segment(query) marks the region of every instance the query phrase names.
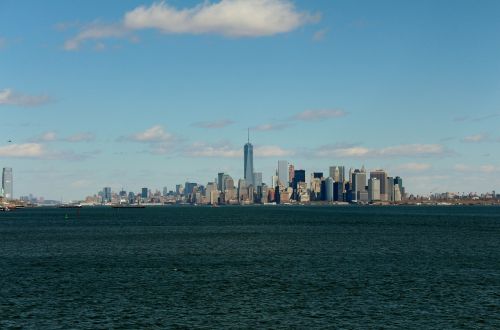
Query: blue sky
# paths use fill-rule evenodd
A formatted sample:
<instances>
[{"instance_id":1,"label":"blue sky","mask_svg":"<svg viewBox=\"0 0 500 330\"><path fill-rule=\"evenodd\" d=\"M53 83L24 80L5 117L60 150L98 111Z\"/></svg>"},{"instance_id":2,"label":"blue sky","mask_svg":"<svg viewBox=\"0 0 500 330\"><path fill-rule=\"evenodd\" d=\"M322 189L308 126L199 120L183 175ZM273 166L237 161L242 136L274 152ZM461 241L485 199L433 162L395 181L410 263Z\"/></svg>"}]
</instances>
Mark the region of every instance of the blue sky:
<instances>
[{"instance_id":1,"label":"blue sky","mask_svg":"<svg viewBox=\"0 0 500 330\"><path fill-rule=\"evenodd\" d=\"M401 175L409 192L423 194L439 191L467 192L500 190L500 40L499 1L293 1L281 0L165 1L71 1L5 1L0 1L0 167L10 166L14 168L15 196L31 193L48 198L77 199L96 192L105 186L137 191L142 187L160 188L189 180L204 183L213 179L219 171L227 171L235 178L243 177L243 146L248 126L256 152L254 165L268 183L279 159L287 159L297 168L328 173L328 166L386 168L392 176Z\"/></svg>"}]
</instances>

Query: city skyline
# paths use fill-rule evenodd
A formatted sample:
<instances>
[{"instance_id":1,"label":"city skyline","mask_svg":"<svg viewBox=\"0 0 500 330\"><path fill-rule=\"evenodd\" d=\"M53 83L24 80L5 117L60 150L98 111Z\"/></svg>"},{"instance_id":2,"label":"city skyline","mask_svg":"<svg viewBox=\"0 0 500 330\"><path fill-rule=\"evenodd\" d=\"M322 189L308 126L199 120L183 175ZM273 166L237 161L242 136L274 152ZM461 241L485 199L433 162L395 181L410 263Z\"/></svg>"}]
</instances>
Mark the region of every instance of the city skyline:
<instances>
[{"instance_id":1,"label":"city skyline","mask_svg":"<svg viewBox=\"0 0 500 330\"><path fill-rule=\"evenodd\" d=\"M218 172L229 173L235 181L244 177L242 145L246 142L249 126L254 157L253 173L262 173L262 180L268 184L280 160L288 160L297 169L328 174L331 166L359 167L364 164L369 170L383 169L403 177L408 192L416 194L451 191L482 192L500 189L500 135L497 128L500 122L500 44L495 41L500 28L495 15L500 6L496 1L483 1L480 7L469 1L423 1L419 3L326 1L221 1L134 1L104 4L96 1L81 1L68 8L61 2L5 2L0 7L0 113L2 117L0 140L0 167L14 168L15 196L33 194L51 199L77 199L93 193L98 186L137 191L142 187L173 188L181 182L213 182ZM250 21L244 14L235 21L225 21L219 10L238 11L249 4ZM185 9L190 13L173 27L168 17L178 17ZM159 21L147 21L148 14L158 14Z\"/></svg>"}]
</instances>

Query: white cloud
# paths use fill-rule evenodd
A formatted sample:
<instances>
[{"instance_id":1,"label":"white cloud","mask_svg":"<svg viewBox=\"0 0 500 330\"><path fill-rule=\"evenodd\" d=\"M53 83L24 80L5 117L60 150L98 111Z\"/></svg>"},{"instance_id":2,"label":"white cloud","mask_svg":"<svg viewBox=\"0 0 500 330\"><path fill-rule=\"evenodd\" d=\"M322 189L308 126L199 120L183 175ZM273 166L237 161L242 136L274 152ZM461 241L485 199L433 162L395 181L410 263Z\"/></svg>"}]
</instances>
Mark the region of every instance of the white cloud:
<instances>
[{"instance_id":1,"label":"white cloud","mask_svg":"<svg viewBox=\"0 0 500 330\"><path fill-rule=\"evenodd\" d=\"M221 144L211 145L204 143L198 142L190 146L183 154L189 157L211 157L234 158L238 158L242 157L243 153L242 149L237 149L232 146L228 144Z\"/></svg>"},{"instance_id":2,"label":"white cloud","mask_svg":"<svg viewBox=\"0 0 500 330\"><path fill-rule=\"evenodd\" d=\"M140 6L126 13L122 21L116 24L107 25L99 23L93 23L85 27L74 37L66 41L64 50L77 50L83 41L114 37L128 37L133 31L145 29L156 29L163 33L170 34L213 34L231 37L254 37L269 36L289 32L307 24L316 22L320 20L320 16L298 11L290 0L222 0L216 3L205 1L191 8L175 8L164 1L155 3L149 6ZM132 35L131 40L136 40Z\"/></svg>"},{"instance_id":3,"label":"white cloud","mask_svg":"<svg viewBox=\"0 0 500 330\"><path fill-rule=\"evenodd\" d=\"M212 145L201 142L197 142L188 147L184 153L185 156L192 157L211 157L234 158L239 158L243 157L243 149L235 147L233 145L224 142ZM254 157L260 157L264 158L269 157L280 157L293 155L293 152L277 146L269 145L267 146L258 146L254 148Z\"/></svg>"},{"instance_id":4,"label":"white cloud","mask_svg":"<svg viewBox=\"0 0 500 330\"><path fill-rule=\"evenodd\" d=\"M428 170L432 167L430 164L424 163L405 163L407 164L402 164L396 167L397 170L403 170L415 172L419 172Z\"/></svg>"},{"instance_id":5,"label":"white cloud","mask_svg":"<svg viewBox=\"0 0 500 330\"><path fill-rule=\"evenodd\" d=\"M500 171L500 168L497 167L493 165L489 164L487 165L483 165L479 167L479 171L483 173L492 173Z\"/></svg>"},{"instance_id":6,"label":"white cloud","mask_svg":"<svg viewBox=\"0 0 500 330\"><path fill-rule=\"evenodd\" d=\"M26 143L24 144L12 144L5 146L0 147L0 156L4 157L23 158L41 158L47 155L42 144L36 143Z\"/></svg>"},{"instance_id":7,"label":"white cloud","mask_svg":"<svg viewBox=\"0 0 500 330\"><path fill-rule=\"evenodd\" d=\"M95 135L91 133L85 132L81 133L77 133L70 136L64 139L64 141L69 142L89 142L95 140Z\"/></svg>"},{"instance_id":8,"label":"white cloud","mask_svg":"<svg viewBox=\"0 0 500 330\"><path fill-rule=\"evenodd\" d=\"M215 128L222 128L230 125L234 123L232 120L226 119L222 119L220 120L209 122L198 122L193 124L193 126L202 128L206 128L210 129Z\"/></svg>"},{"instance_id":9,"label":"white cloud","mask_svg":"<svg viewBox=\"0 0 500 330\"><path fill-rule=\"evenodd\" d=\"M51 131L44 133L36 139L36 141L45 142L51 142L56 140L57 139L57 135L55 132Z\"/></svg>"},{"instance_id":10,"label":"white cloud","mask_svg":"<svg viewBox=\"0 0 500 330\"><path fill-rule=\"evenodd\" d=\"M178 9L169 5L165 2L155 3L148 7L140 6L125 14L124 25L131 29L141 29L150 28L157 29L164 33L181 34L185 33L192 34L217 34L234 37L250 37L267 36L291 31L305 24L318 21L319 17L303 12L298 12L292 2L285 0L222 0L216 3L205 2L192 8Z\"/></svg>"},{"instance_id":11,"label":"white cloud","mask_svg":"<svg viewBox=\"0 0 500 330\"><path fill-rule=\"evenodd\" d=\"M289 127L289 125L284 123L280 123L274 124L270 123L266 123L266 124L259 125L251 128L252 131L267 131L280 130Z\"/></svg>"},{"instance_id":12,"label":"white cloud","mask_svg":"<svg viewBox=\"0 0 500 330\"><path fill-rule=\"evenodd\" d=\"M328 31L327 29L323 29L316 31L313 36L313 41L320 42L318 41L322 41L325 38Z\"/></svg>"},{"instance_id":13,"label":"white cloud","mask_svg":"<svg viewBox=\"0 0 500 330\"><path fill-rule=\"evenodd\" d=\"M476 134L478 135L473 135L464 137L462 140L462 142L469 143L477 143L486 141L490 137L486 134Z\"/></svg>"},{"instance_id":14,"label":"white cloud","mask_svg":"<svg viewBox=\"0 0 500 330\"><path fill-rule=\"evenodd\" d=\"M322 157L356 158L372 158L395 157L418 157L443 156L451 153L444 146L437 144L409 144L405 145L391 146L380 149L372 149L360 146L340 146L342 145L325 146L318 148L313 156Z\"/></svg>"},{"instance_id":15,"label":"white cloud","mask_svg":"<svg viewBox=\"0 0 500 330\"><path fill-rule=\"evenodd\" d=\"M470 167L466 165L462 164L455 164L453 168L455 171L462 172L466 172L470 171Z\"/></svg>"},{"instance_id":16,"label":"white cloud","mask_svg":"<svg viewBox=\"0 0 500 330\"><path fill-rule=\"evenodd\" d=\"M174 135L165 131L160 125L156 125L142 132L136 133L129 137L131 141L140 142L152 143L163 142L173 142L175 139Z\"/></svg>"},{"instance_id":17,"label":"white cloud","mask_svg":"<svg viewBox=\"0 0 500 330\"><path fill-rule=\"evenodd\" d=\"M289 150L284 149L278 146L270 145L268 146L258 146L254 148L254 155L257 157L281 157L294 155L294 152Z\"/></svg>"},{"instance_id":18,"label":"white cloud","mask_svg":"<svg viewBox=\"0 0 500 330\"><path fill-rule=\"evenodd\" d=\"M108 25L94 22L82 28L82 30L74 37L66 41L63 48L66 50L70 51L79 49L81 43L87 40L95 40L105 38L118 38L126 36L129 32L120 24Z\"/></svg>"},{"instance_id":19,"label":"white cloud","mask_svg":"<svg viewBox=\"0 0 500 330\"><path fill-rule=\"evenodd\" d=\"M331 118L336 118L345 116L347 113L341 110L329 109L331 110L325 109L327 110L307 110L297 114L291 118L293 119L303 121L310 121L326 119Z\"/></svg>"},{"instance_id":20,"label":"white cloud","mask_svg":"<svg viewBox=\"0 0 500 330\"><path fill-rule=\"evenodd\" d=\"M410 144L406 145L393 146L384 148L377 152L381 156L425 156L442 155L447 153L447 151L443 145L437 144Z\"/></svg>"},{"instance_id":21,"label":"white cloud","mask_svg":"<svg viewBox=\"0 0 500 330\"><path fill-rule=\"evenodd\" d=\"M51 101L50 97L44 95L40 95L36 96L28 95L16 92L9 88L0 90L0 105L9 105L30 107L43 105Z\"/></svg>"}]
</instances>

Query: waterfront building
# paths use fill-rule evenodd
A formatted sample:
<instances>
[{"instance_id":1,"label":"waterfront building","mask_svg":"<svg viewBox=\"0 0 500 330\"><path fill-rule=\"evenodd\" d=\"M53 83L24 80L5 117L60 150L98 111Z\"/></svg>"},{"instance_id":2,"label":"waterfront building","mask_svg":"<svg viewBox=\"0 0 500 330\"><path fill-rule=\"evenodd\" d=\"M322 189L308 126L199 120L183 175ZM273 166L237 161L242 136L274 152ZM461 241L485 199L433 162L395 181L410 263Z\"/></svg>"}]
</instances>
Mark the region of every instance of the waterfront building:
<instances>
[{"instance_id":1,"label":"waterfront building","mask_svg":"<svg viewBox=\"0 0 500 330\"><path fill-rule=\"evenodd\" d=\"M247 183L245 179L239 179L238 182L238 201L240 202L248 200L248 194Z\"/></svg>"},{"instance_id":2,"label":"waterfront building","mask_svg":"<svg viewBox=\"0 0 500 330\"><path fill-rule=\"evenodd\" d=\"M322 178L323 174L321 173L316 172L311 175L310 185L311 199L311 200L318 201L316 200L321 200L321 190Z\"/></svg>"},{"instance_id":3,"label":"waterfront building","mask_svg":"<svg viewBox=\"0 0 500 330\"><path fill-rule=\"evenodd\" d=\"M3 195L6 200L11 200L14 198L13 189L13 175L12 168L8 167L4 167L2 173L2 184L1 186L3 190Z\"/></svg>"},{"instance_id":4,"label":"waterfront building","mask_svg":"<svg viewBox=\"0 0 500 330\"><path fill-rule=\"evenodd\" d=\"M386 185L387 191L387 200L392 202L393 200L394 202L394 178L392 177L387 177L387 181Z\"/></svg>"},{"instance_id":5,"label":"waterfront building","mask_svg":"<svg viewBox=\"0 0 500 330\"><path fill-rule=\"evenodd\" d=\"M279 160L278 163L278 176L280 183L284 186L289 186L289 166L288 161L284 160Z\"/></svg>"},{"instance_id":6,"label":"waterfront building","mask_svg":"<svg viewBox=\"0 0 500 330\"><path fill-rule=\"evenodd\" d=\"M143 187L142 189L141 187L141 197L142 199L146 199L148 198L148 194L149 190L147 187Z\"/></svg>"}]
</instances>

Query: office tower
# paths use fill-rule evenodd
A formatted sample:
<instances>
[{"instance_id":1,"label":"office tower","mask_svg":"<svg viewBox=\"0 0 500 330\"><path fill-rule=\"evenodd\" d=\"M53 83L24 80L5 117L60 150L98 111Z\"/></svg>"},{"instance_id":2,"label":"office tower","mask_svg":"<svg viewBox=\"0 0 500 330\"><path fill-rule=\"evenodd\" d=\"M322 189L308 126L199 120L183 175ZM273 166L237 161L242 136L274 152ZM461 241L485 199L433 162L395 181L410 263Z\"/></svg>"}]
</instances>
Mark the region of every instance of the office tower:
<instances>
[{"instance_id":1,"label":"office tower","mask_svg":"<svg viewBox=\"0 0 500 330\"><path fill-rule=\"evenodd\" d=\"M369 201L375 201L380 200L380 181L375 177L371 177L368 182L368 197Z\"/></svg>"},{"instance_id":2,"label":"office tower","mask_svg":"<svg viewBox=\"0 0 500 330\"><path fill-rule=\"evenodd\" d=\"M322 179L323 177L323 172L313 172L312 177L313 178Z\"/></svg>"},{"instance_id":3,"label":"office tower","mask_svg":"<svg viewBox=\"0 0 500 330\"><path fill-rule=\"evenodd\" d=\"M366 173L356 169L352 174L352 184L351 188L352 192L352 201L368 201L368 196L366 192Z\"/></svg>"},{"instance_id":4,"label":"office tower","mask_svg":"<svg viewBox=\"0 0 500 330\"><path fill-rule=\"evenodd\" d=\"M386 185L387 191L387 200L390 201L394 201L394 178L392 177L387 177L387 181Z\"/></svg>"},{"instance_id":5,"label":"office tower","mask_svg":"<svg viewBox=\"0 0 500 330\"><path fill-rule=\"evenodd\" d=\"M185 181L184 194L187 196L193 193L197 184L198 183L186 182Z\"/></svg>"},{"instance_id":6,"label":"office tower","mask_svg":"<svg viewBox=\"0 0 500 330\"><path fill-rule=\"evenodd\" d=\"M403 185L403 181L401 177L398 176L394 178L394 185L398 184L396 185L398 185L400 190L402 189Z\"/></svg>"},{"instance_id":7,"label":"office tower","mask_svg":"<svg viewBox=\"0 0 500 330\"><path fill-rule=\"evenodd\" d=\"M295 171L294 165L290 164L288 167L289 176L289 180L288 180L290 184L293 182L294 176L294 169Z\"/></svg>"},{"instance_id":8,"label":"office tower","mask_svg":"<svg viewBox=\"0 0 500 330\"><path fill-rule=\"evenodd\" d=\"M3 195L6 200L10 200L13 199L13 175L12 168L8 167L4 167L2 173L2 181Z\"/></svg>"},{"instance_id":9,"label":"office tower","mask_svg":"<svg viewBox=\"0 0 500 330\"><path fill-rule=\"evenodd\" d=\"M262 185L262 174L261 172L258 172L254 173L254 183L255 187L258 187Z\"/></svg>"},{"instance_id":10,"label":"office tower","mask_svg":"<svg viewBox=\"0 0 500 330\"><path fill-rule=\"evenodd\" d=\"M288 161L284 160L279 160L278 163L278 177L281 184L286 187L289 186L289 176Z\"/></svg>"},{"instance_id":11,"label":"office tower","mask_svg":"<svg viewBox=\"0 0 500 330\"><path fill-rule=\"evenodd\" d=\"M387 173L383 170L377 170L370 172L370 178L376 178L379 180L380 184L380 200L385 201L389 200L388 199L388 195L387 178Z\"/></svg>"},{"instance_id":12,"label":"office tower","mask_svg":"<svg viewBox=\"0 0 500 330\"><path fill-rule=\"evenodd\" d=\"M135 202L135 195L131 190L128 194L127 198L130 204L136 203Z\"/></svg>"},{"instance_id":13,"label":"office tower","mask_svg":"<svg viewBox=\"0 0 500 330\"><path fill-rule=\"evenodd\" d=\"M345 167L343 166L331 166L329 169L329 176L333 178L335 182L345 182Z\"/></svg>"},{"instance_id":14,"label":"office tower","mask_svg":"<svg viewBox=\"0 0 500 330\"><path fill-rule=\"evenodd\" d=\"M168 195L168 190L166 186L164 187L163 188L163 194L162 194L164 197Z\"/></svg>"},{"instance_id":15,"label":"office tower","mask_svg":"<svg viewBox=\"0 0 500 330\"><path fill-rule=\"evenodd\" d=\"M148 188L142 188L141 191L141 198L145 199L148 198Z\"/></svg>"},{"instance_id":16,"label":"office tower","mask_svg":"<svg viewBox=\"0 0 500 330\"><path fill-rule=\"evenodd\" d=\"M224 177L225 173L224 172L220 172L219 174L218 172L217 183L217 189L222 192L224 191L224 186L223 188L224 181Z\"/></svg>"},{"instance_id":17,"label":"office tower","mask_svg":"<svg viewBox=\"0 0 500 330\"><path fill-rule=\"evenodd\" d=\"M294 173L293 189L297 189L297 186L299 182L306 182L305 177L305 170L295 170Z\"/></svg>"},{"instance_id":18,"label":"office tower","mask_svg":"<svg viewBox=\"0 0 500 330\"><path fill-rule=\"evenodd\" d=\"M244 145L244 178L247 186L250 185L254 185L253 178L254 169L253 162L253 147L251 143L249 141L249 135L247 144Z\"/></svg>"},{"instance_id":19,"label":"office tower","mask_svg":"<svg viewBox=\"0 0 500 330\"><path fill-rule=\"evenodd\" d=\"M279 179L277 175L273 175L271 178L272 188L277 188L275 187L279 186Z\"/></svg>"},{"instance_id":20,"label":"office tower","mask_svg":"<svg viewBox=\"0 0 500 330\"><path fill-rule=\"evenodd\" d=\"M349 182L352 182L354 170L355 169L351 168L349 170ZM352 191L352 186L351 189Z\"/></svg>"},{"instance_id":21,"label":"office tower","mask_svg":"<svg viewBox=\"0 0 500 330\"><path fill-rule=\"evenodd\" d=\"M328 177L324 182L325 182L326 198L326 200L330 202L334 200L334 180L332 177Z\"/></svg>"},{"instance_id":22,"label":"office tower","mask_svg":"<svg viewBox=\"0 0 500 330\"><path fill-rule=\"evenodd\" d=\"M240 202L248 199L248 193L247 184L245 179L239 179L238 182L238 199Z\"/></svg>"},{"instance_id":23,"label":"office tower","mask_svg":"<svg viewBox=\"0 0 500 330\"><path fill-rule=\"evenodd\" d=\"M402 200L402 193L400 188L398 184L394 184L393 189L394 202L398 202Z\"/></svg>"},{"instance_id":24,"label":"office tower","mask_svg":"<svg viewBox=\"0 0 500 330\"><path fill-rule=\"evenodd\" d=\"M323 175L323 173L319 172L315 172L311 174L310 185L310 194L311 200L318 201L316 200L321 200L321 190Z\"/></svg>"},{"instance_id":25,"label":"office tower","mask_svg":"<svg viewBox=\"0 0 500 330\"><path fill-rule=\"evenodd\" d=\"M106 204L107 203L111 202L112 198L111 188L109 187L104 187L103 190L103 200Z\"/></svg>"}]
</instances>

